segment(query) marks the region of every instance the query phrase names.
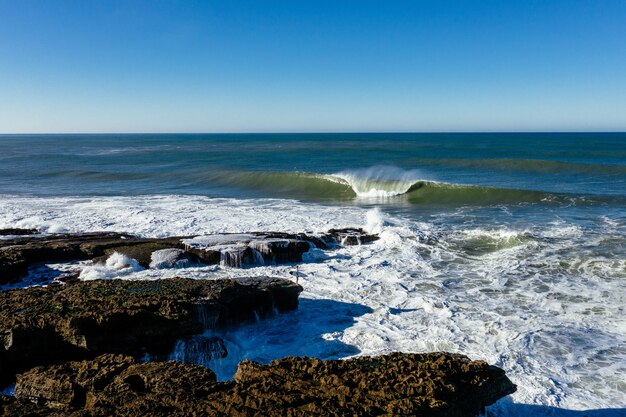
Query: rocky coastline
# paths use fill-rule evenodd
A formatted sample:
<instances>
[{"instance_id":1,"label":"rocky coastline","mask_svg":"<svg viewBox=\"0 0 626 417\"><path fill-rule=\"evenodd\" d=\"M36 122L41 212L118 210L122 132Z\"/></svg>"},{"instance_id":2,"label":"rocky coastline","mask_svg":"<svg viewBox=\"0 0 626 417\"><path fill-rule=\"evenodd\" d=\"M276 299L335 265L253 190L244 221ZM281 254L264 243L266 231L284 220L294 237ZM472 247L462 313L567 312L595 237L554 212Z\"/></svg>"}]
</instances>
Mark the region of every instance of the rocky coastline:
<instances>
[{"instance_id":1,"label":"rocky coastline","mask_svg":"<svg viewBox=\"0 0 626 417\"><path fill-rule=\"evenodd\" d=\"M71 261L90 260L97 264L105 262L108 257L114 253L118 253L133 259L142 267L149 268L161 262L161 267L175 267L177 263L190 265L195 264L213 265L218 264L231 267L243 267L264 264L302 263L302 255L312 248L327 249L341 245L355 245L371 242L379 238L360 229L332 229L325 233L317 235L302 233L293 234L278 232L256 232L241 234L222 234L191 237L143 238L126 233L104 232L69 234L38 235L35 229L0 229L0 281L0 285L18 281L28 274L29 267L41 263L58 263Z\"/></svg>"},{"instance_id":2,"label":"rocky coastline","mask_svg":"<svg viewBox=\"0 0 626 417\"><path fill-rule=\"evenodd\" d=\"M5 383L18 373L38 365L61 362L72 359L93 357L105 353L123 353L138 356L148 354L153 356L170 352L177 339L203 332L208 327L214 328L231 326L241 322L296 308L302 287L289 280L265 277L243 280L197 280L176 278L150 281L116 280L103 280L89 281L63 286L33 287L0 292L0 340L4 343L0 353L0 375Z\"/></svg>"},{"instance_id":3,"label":"rocky coastline","mask_svg":"<svg viewBox=\"0 0 626 417\"><path fill-rule=\"evenodd\" d=\"M156 360L146 362L139 358L164 358L178 340L214 329L226 329L241 323L296 309L302 288L295 280L263 276L241 279L198 280L178 278L154 280L102 280L84 281L75 276L40 286L0 291L0 386L15 383L14 397L0 396L0 415L9 416L130 416L143 415L170 416L353 415L357 416L388 415L472 416L516 389L501 369L460 355L440 352L424 354L391 353L385 356L323 361L304 357L286 357L265 365L249 361L240 362L234 381L219 382L209 368L177 362ZM40 235L34 230L0 230L0 284L20 281L33 265L84 260L99 264L117 252L147 268L179 267L187 265L217 264L238 268L258 265L303 262L303 255L312 248L329 249L342 245L365 244L378 238L360 229L331 230L321 235L276 233L225 234L195 237L142 238L123 233ZM222 340L214 337L198 339L199 349L209 349L220 357L229 355Z\"/></svg>"},{"instance_id":4,"label":"rocky coastline","mask_svg":"<svg viewBox=\"0 0 626 417\"><path fill-rule=\"evenodd\" d=\"M14 398L2 398L0 404L5 416L47 416L54 415L77 416L256 416L421 416L459 417L476 415L498 399L513 392L515 388L501 370L482 361L471 361L465 356L446 353L412 354L393 353L384 356L325 361L309 358L287 357L264 365L249 361L240 362L234 381L217 382L212 371L203 367L173 362L139 363L131 357L120 355L103 355L89 361L71 362L55 366L34 368L18 377Z\"/></svg>"}]
</instances>

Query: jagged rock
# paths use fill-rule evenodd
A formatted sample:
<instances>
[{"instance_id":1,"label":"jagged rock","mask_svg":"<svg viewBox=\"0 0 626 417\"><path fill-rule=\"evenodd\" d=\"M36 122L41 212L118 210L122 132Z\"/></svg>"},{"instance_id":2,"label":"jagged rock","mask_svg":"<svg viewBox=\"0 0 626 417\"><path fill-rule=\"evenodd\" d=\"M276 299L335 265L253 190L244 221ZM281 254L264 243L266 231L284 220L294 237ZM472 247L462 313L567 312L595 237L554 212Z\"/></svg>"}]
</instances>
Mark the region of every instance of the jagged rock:
<instances>
[{"instance_id":1,"label":"jagged rock","mask_svg":"<svg viewBox=\"0 0 626 417\"><path fill-rule=\"evenodd\" d=\"M296 309L302 287L288 280L275 278L260 277L235 280L197 280L176 278L150 281L119 280L82 282L76 285L37 287L0 292L0 379L0 383L6 382L16 373L37 365L95 356L102 353L157 354L170 351L178 338L200 333L208 327L222 327L268 315L275 309L282 311Z\"/></svg>"},{"instance_id":2,"label":"jagged rock","mask_svg":"<svg viewBox=\"0 0 626 417\"><path fill-rule=\"evenodd\" d=\"M282 415L283 409L293 409L295 415L345 415L368 416L376 415L437 416L473 416L500 398L515 391L515 387L502 370L483 361L472 361L462 355L446 353L411 354L394 353L377 357L363 357L340 361L336 360L324 361L308 358L286 358L277 360L266 366L246 360L240 363L235 378L238 383L231 407L235 409L251 409L259 416L265 409L269 414Z\"/></svg>"},{"instance_id":3,"label":"jagged rock","mask_svg":"<svg viewBox=\"0 0 626 417\"><path fill-rule=\"evenodd\" d=\"M465 356L447 353L413 354L392 353L384 356L325 361L307 358L290 357L274 361L267 366L245 360L240 364L234 381L216 383L214 374L206 368L174 362L158 362L139 364L129 357L110 355L101 356L91 361L73 362L58 366L35 368L18 377L15 390L16 400L3 399L0 406L5 416L46 415L56 410L70 416L197 416L423 416L446 417L475 416L488 405L513 392L516 388L500 369L481 361L471 361Z\"/></svg>"}]
</instances>

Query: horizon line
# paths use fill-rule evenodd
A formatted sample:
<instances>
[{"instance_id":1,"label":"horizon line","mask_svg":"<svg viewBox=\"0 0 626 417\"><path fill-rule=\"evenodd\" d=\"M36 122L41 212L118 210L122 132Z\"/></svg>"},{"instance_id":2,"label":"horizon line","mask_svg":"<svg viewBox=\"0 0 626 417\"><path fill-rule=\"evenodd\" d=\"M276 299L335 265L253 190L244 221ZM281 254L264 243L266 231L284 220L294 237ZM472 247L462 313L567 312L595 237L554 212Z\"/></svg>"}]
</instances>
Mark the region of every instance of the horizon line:
<instances>
[{"instance_id":1,"label":"horizon line","mask_svg":"<svg viewBox=\"0 0 626 417\"><path fill-rule=\"evenodd\" d=\"M404 130L356 131L349 130L344 131L340 130L300 131L295 130L293 131L188 131L167 131L153 132L149 131L139 132L59 132L1 132L0 136L43 136L47 135L51 136L60 135L174 135L250 135L273 134L505 134L552 133L550 134L568 133L572 134L579 133L594 133L615 134L626 133L626 130L452 130L448 131L444 130L426 130L422 131Z\"/></svg>"}]
</instances>

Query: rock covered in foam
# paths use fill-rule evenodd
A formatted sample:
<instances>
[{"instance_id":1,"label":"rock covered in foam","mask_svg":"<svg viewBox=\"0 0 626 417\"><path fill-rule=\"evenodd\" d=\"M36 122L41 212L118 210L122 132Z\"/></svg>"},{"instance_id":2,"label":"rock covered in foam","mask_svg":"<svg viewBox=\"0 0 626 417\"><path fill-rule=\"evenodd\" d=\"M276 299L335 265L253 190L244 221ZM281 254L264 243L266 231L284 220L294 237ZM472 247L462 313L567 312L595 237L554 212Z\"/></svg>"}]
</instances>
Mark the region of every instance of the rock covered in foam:
<instances>
[{"instance_id":1,"label":"rock covered in foam","mask_svg":"<svg viewBox=\"0 0 626 417\"><path fill-rule=\"evenodd\" d=\"M149 265L150 268L158 269L175 268L183 268L198 265L200 262L197 256L180 249L171 248L167 249L163 249L152 252L151 257L151 261Z\"/></svg>"},{"instance_id":2,"label":"rock covered in foam","mask_svg":"<svg viewBox=\"0 0 626 417\"><path fill-rule=\"evenodd\" d=\"M15 392L16 399L4 399L1 409L4 415L45 415L56 410L71 416L135 416L140 415L163 416L179 415L234 416L377 416L429 416L450 417L473 416L502 397L514 392L516 388L500 369L481 361L473 361L462 355L446 353L414 354L393 353L384 356L325 361L308 358L289 357L264 365L248 361L240 362L235 381L216 382L214 373L203 367L173 362L136 363L132 358L119 355L105 355L90 361L72 362L58 366L35 368L18 377Z\"/></svg>"},{"instance_id":3,"label":"rock covered in foam","mask_svg":"<svg viewBox=\"0 0 626 417\"><path fill-rule=\"evenodd\" d=\"M240 267L271 264L302 262L302 255L315 245L305 234L290 234L274 232L267 233L227 234L200 236L190 239L184 240L188 251L193 253L208 263L219 263L225 266L234 267Z\"/></svg>"},{"instance_id":4,"label":"rock covered in foam","mask_svg":"<svg viewBox=\"0 0 626 417\"><path fill-rule=\"evenodd\" d=\"M219 263L226 266L237 267L291 263L303 262L303 255L313 248L322 249L328 249L341 245L357 245L369 243L377 240L378 236L370 234L359 228L346 228L344 229L332 229L326 233L319 235L315 235L302 233L294 234L275 232L260 232L241 234L223 234L203 236L183 240L186 246L186 250L196 255L206 263Z\"/></svg>"},{"instance_id":5,"label":"rock covered in foam","mask_svg":"<svg viewBox=\"0 0 626 417\"><path fill-rule=\"evenodd\" d=\"M241 234L219 234L189 238L177 237L159 238L143 238L121 233L100 233L66 234L0 239L0 284L14 282L27 273L30 266L39 262L55 263L82 260L94 260L94 266L80 276L84 279L106 279L147 268L183 267L195 264L220 264L232 267L239 267L303 262L303 255L313 248L325 250L342 245L353 245L364 244L377 240L377 236L358 228L334 229L320 235L300 233L260 232Z\"/></svg>"}]
</instances>

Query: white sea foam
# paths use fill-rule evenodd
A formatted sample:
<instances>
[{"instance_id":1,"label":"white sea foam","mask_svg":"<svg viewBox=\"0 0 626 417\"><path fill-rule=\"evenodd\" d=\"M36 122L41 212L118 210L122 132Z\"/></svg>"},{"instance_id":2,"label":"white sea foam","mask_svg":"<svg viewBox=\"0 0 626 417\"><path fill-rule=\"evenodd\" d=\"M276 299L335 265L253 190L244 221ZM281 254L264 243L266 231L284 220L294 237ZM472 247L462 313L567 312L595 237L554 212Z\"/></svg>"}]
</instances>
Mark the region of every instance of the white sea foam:
<instances>
[{"instance_id":1,"label":"white sea foam","mask_svg":"<svg viewBox=\"0 0 626 417\"><path fill-rule=\"evenodd\" d=\"M496 224L490 216L461 209L421 218L411 218L363 208L315 205L286 200L234 200L187 196L148 196L144 197L54 198L13 198L0 201L2 227L14 227L24 221L31 227L58 227L72 231L110 230L135 232L146 236L197 235L224 232L270 231L324 231L332 227L364 226L382 237L375 243L330 251L312 250L299 268L304 289L299 310L223 333L230 357L207 363L222 379L232 376L237 362L244 357L264 361L287 355L303 355L331 358L396 351L417 352L440 350L459 352L503 367L519 391L488 409L489 416L530 415L571 416L566 410L626 408L626 261L623 250L626 244L623 222L602 220L593 233L564 219L544 226L528 221ZM130 264L128 259L115 258L108 265L86 268L85 276L148 279L178 276L202 279L264 275L291 277L292 266L261 266L244 270L215 266L174 269L147 269L120 275ZM594 416L619 415L620 410L593 413Z\"/></svg>"},{"instance_id":2,"label":"white sea foam","mask_svg":"<svg viewBox=\"0 0 626 417\"><path fill-rule=\"evenodd\" d=\"M119 278L130 275L131 273L140 271L144 269L139 264L136 260L126 256L117 252L110 255L104 264L87 265L82 271L79 278L83 280L108 279Z\"/></svg>"}]
</instances>

